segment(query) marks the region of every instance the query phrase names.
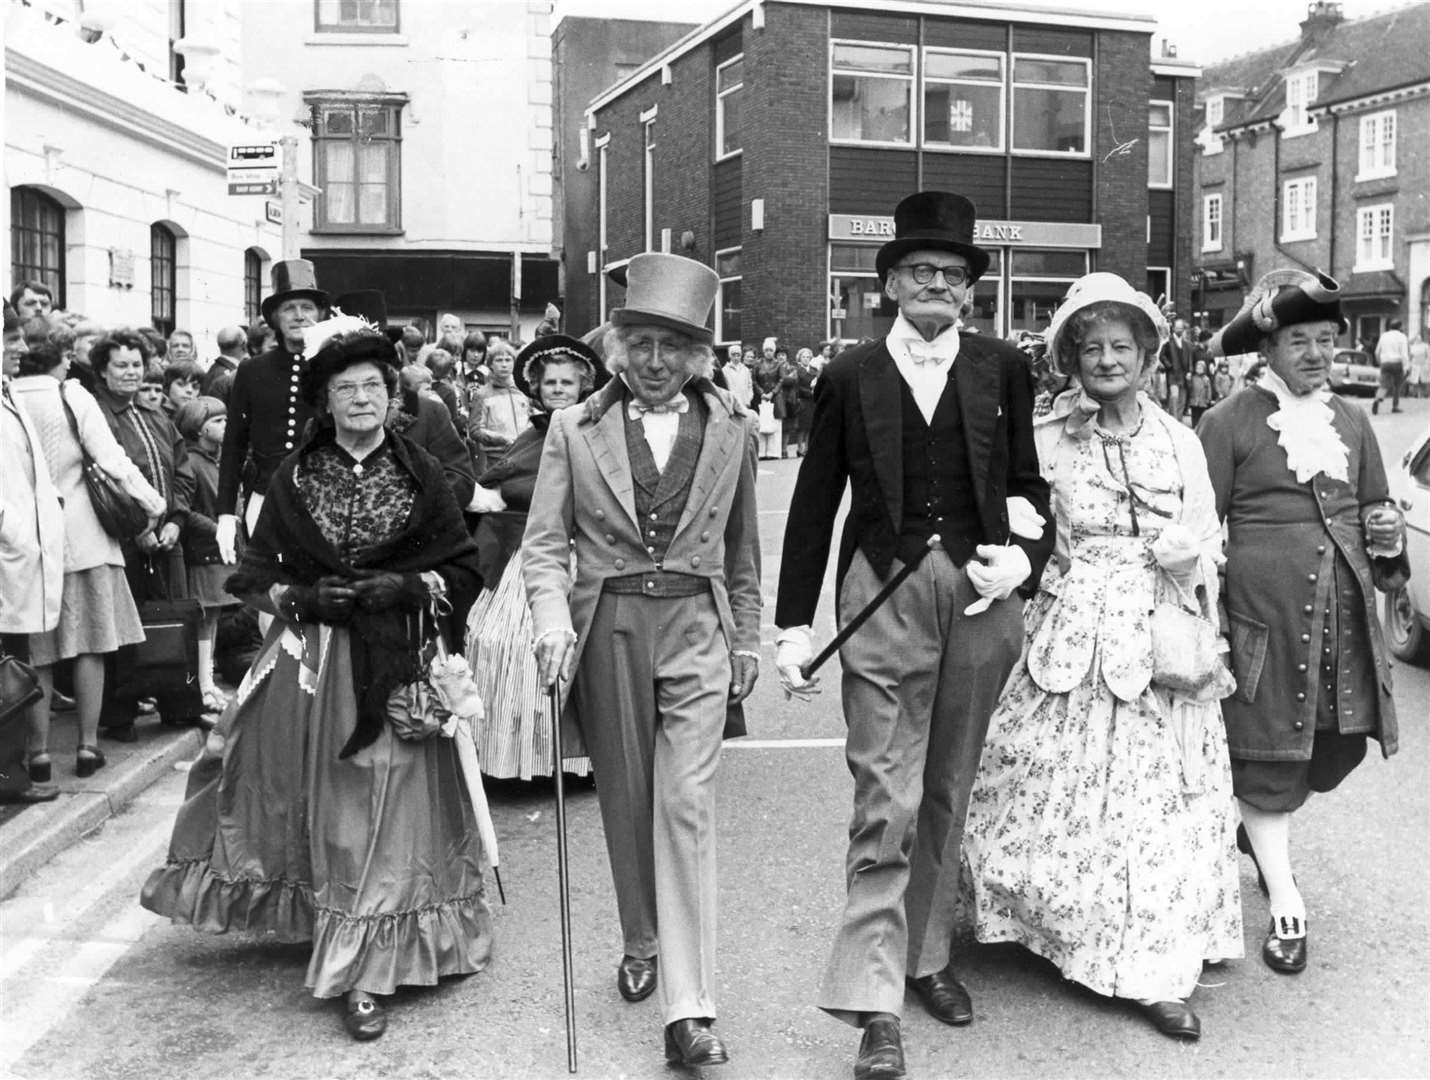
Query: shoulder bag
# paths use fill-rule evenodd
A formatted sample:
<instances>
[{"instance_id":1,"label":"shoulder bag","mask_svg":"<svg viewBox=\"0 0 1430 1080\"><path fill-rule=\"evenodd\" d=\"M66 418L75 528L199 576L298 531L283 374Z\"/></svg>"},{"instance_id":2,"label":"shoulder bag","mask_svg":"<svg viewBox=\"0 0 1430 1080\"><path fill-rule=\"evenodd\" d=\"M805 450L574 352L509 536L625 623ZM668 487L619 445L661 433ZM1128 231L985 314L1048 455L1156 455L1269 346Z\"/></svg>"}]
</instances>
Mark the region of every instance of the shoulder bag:
<instances>
[{"instance_id":1,"label":"shoulder bag","mask_svg":"<svg viewBox=\"0 0 1430 1080\"><path fill-rule=\"evenodd\" d=\"M60 395L69 425L81 452L82 460L82 474L92 507L101 526L107 534L121 541L132 540L150 530L150 518L143 506L118 483L100 468L89 453L80 434L76 419L61 384Z\"/></svg>"},{"instance_id":2,"label":"shoulder bag","mask_svg":"<svg viewBox=\"0 0 1430 1080\"><path fill-rule=\"evenodd\" d=\"M0 725L6 722L43 696L37 673L32 666L0 648Z\"/></svg>"}]
</instances>

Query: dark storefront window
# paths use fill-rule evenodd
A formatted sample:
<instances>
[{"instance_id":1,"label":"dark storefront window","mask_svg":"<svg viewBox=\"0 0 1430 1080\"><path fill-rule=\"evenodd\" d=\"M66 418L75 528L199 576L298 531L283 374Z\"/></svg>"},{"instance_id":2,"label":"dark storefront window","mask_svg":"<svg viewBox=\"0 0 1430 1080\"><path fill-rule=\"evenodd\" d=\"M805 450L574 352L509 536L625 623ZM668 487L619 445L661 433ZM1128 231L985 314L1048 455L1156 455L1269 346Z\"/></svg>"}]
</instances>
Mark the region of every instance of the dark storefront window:
<instances>
[{"instance_id":1,"label":"dark storefront window","mask_svg":"<svg viewBox=\"0 0 1430 1080\"><path fill-rule=\"evenodd\" d=\"M1087 272L1087 253L1080 250L1027 250L1013 249L1011 253L1009 281L1009 333L1021 330L1040 332L1047 328L1053 313L1064 297L1073 281Z\"/></svg>"},{"instance_id":2,"label":"dark storefront window","mask_svg":"<svg viewBox=\"0 0 1430 1080\"><path fill-rule=\"evenodd\" d=\"M151 322L154 327L167 337L176 328L176 239L174 233L164 225L156 223L151 226Z\"/></svg>"},{"instance_id":3,"label":"dark storefront window","mask_svg":"<svg viewBox=\"0 0 1430 1080\"><path fill-rule=\"evenodd\" d=\"M12 268L11 285L26 280L41 280L51 289L54 307L65 307L65 212L61 205L43 192L27 187L15 187L11 191Z\"/></svg>"}]
</instances>

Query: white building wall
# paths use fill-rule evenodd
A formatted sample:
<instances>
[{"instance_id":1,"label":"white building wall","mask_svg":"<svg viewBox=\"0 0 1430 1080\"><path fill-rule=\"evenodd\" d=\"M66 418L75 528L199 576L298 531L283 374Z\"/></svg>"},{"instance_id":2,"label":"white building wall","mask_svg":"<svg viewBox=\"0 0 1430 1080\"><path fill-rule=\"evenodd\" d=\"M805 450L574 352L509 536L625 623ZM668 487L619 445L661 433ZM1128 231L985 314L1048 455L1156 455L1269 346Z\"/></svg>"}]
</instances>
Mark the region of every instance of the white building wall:
<instances>
[{"instance_id":1,"label":"white building wall","mask_svg":"<svg viewBox=\"0 0 1430 1080\"><path fill-rule=\"evenodd\" d=\"M255 133L204 92L182 93L167 82L168 8L167 0L139 0L109 10L112 41L82 42L72 22L61 26L44 20L39 10L8 4L5 31L4 179L6 188L35 184L66 206L66 307L109 324L148 325L151 318L150 225L161 220L177 233L176 323L195 334L201 354L217 351L212 337L220 327L243 321L243 255L250 246L272 255L281 249L281 230L265 221L263 198L228 196L225 172L227 144L255 140ZM215 65L216 72L237 86L238 0L206 0L189 8L203 13L213 33L227 33L233 55ZM134 253L132 285L111 284L111 253ZM6 198L3 223L8 234L10 205ZM145 55L147 74L133 61Z\"/></svg>"}]
</instances>

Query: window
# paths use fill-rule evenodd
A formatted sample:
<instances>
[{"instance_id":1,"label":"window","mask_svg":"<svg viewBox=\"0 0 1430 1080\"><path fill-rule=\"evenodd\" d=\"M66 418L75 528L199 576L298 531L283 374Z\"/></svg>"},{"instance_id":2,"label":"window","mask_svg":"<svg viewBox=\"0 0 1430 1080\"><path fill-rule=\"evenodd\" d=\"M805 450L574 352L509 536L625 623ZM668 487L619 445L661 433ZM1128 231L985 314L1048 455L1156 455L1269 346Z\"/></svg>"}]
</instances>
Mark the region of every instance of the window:
<instances>
[{"instance_id":1,"label":"window","mask_svg":"<svg viewBox=\"0 0 1430 1080\"><path fill-rule=\"evenodd\" d=\"M655 117L649 114L642 114L643 144L643 189L644 251L654 251L654 179Z\"/></svg>"},{"instance_id":2,"label":"window","mask_svg":"<svg viewBox=\"0 0 1430 1080\"><path fill-rule=\"evenodd\" d=\"M1318 73L1315 70L1289 74L1285 81L1285 109L1280 118L1280 124L1285 134L1304 134L1315 126L1308 115L1308 107L1313 104L1318 92Z\"/></svg>"},{"instance_id":3,"label":"window","mask_svg":"<svg viewBox=\"0 0 1430 1080\"><path fill-rule=\"evenodd\" d=\"M187 89L184 79L185 55L175 49L175 45L186 37L186 0L169 0L169 32L168 36L169 80L182 90Z\"/></svg>"},{"instance_id":4,"label":"window","mask_svg":"<svg viewBox=\"0 0 1430 1080\"><path fill-rule=\"evenodd\" d=\"M738 153L742 148L741 108L743 99L743 56L740 55L718 66L716 72L716 159Z\"/></svg>"},{"instance_id":5,"label":"window","mask_svg":"<svg viewBox=\"0 0 1430 1080\"><path fill-rule=\"evenodd\" d=\"M742 288L741 249L735 248L715 253L715 268L720 280L716 306L715 341L723 343L742 341L741 294Z\"/></svg>"},{"instance_id":6,"label":"window","mask_svg":"<svg viewBox=\"0 0 1430 1080\"><path fill-rule=\"evenodd\" d=\"M1282 241L1313 239L1316 234L1316 177L1310 176L1285 182L1283 189Z\"/></svg>"},{"instance_id":7,"label":"window","mask_svg":"<svg viewBox=\"0 0 1430 1080\"><path fill-rule=\"evenodd\" d=\"M318 121L314 132L315 184L322 189L315 211L315 230L392 233L400 231L400 104L374 100L351 102L322 101L314 103Z\"/></svg>"},{"instance_id":8,"label":"window","mask_svg":"<svg viewBox=\"0 0 1430 1080\"><path fill-rule=\"evenodd\" d=\"M924 142L929 145L973 149L1003 150L1004 141L1004 56L997 54L927 50L924 55L923 124Z\"/></svg>"},{"instance_id":9,"label":"window","mask_svg":"<svg viewBox=\"0 0 1430 1080\"><path fill-rule=\"evenodd\" d=\"M1173 111L1172 101L1154 100L1149 103L1148 120L1148 186L1154 188L1170 188L1173 184Z\"/></svg>"},{"instance_id":10,"label":"window","mask_svg":"<svg viewBox=\"0 0 1430 1080\"><path fill-rule=\"evenodd\" d=\"M250 248L244 252L244 307L246 324L251 325L259 319L261 312L263 257L256 249Z\"/></svg>"},{"instance_id":11,"label":"window","mask_svg":"<svg viewBox=\"0 0 1430 1080\"><path fill-rule=\"evenodd\" d=\"M875 262L878 249L876 245L845 243L830 243L830 268L831 338L856 339L887 336L898 313L897 305L886 297L878 281Z\"/></svg>"},{"instance_id":12,"label":"window","mask_svg":"<svg viewBox=\"0 0 1430 1080\"><path fill-rule=\"evenodd\" d=\"M1356 181L1393 176L1396 171L1396 115L1394 111L1386 111L1361 117L1359 127L1359 168Z\"/></svg>"},{"instance_id":13,"label":"window","mask_svg":"<svg viewBox=\"0 0 1430 1080\"><path fill-rule=\"evenodd\" d=\"M150 264L151 268L151 320L153 327L167 337L176 327L176 235L164 225L156 223L151 226L150 238L151 242Z\"/></svg>"},{"instance_id":14,"label":"window","mask_svg":"<svg viewBox=\"0 0 1430 1080\"><path fill-rule=\"evenodd\" d=\"M1087 272L1087 252L1080 250L1054 250L1010 249L1010 333L1022 330L1040 332L1046 329L1054 312L1061 302L1072 282Z\"/></svg>"},{"instance_id":15,"label":"window","mask_svg":"<svg viewBox=\"0 0 1430 1080\"><path fill-rule=\"evenodd\" d=\"M1392 269L1394 264L1393 255L1393 228L1394 208L1391 203L1357 208L1356 214L1356 262L1352 272Z\"/></svg>"},{"instance_id":16,"label":"window","mask_svg":"<svg viewBox=\"0 0 1430 1080\"><path fill-rule=\"evenodd\" d=\"M595 144L597 152L598 216L598 255L597 264L598 322L606 320L608 313L608 279L605 272L608 248L608 211L609 171L608 152L610 137L609 133L597 138Z\"/></svg>"},{"instance_id":17,"label":"window","mask_svg":"<svg viewBox=\"0 0 1430 1080\"><path fill-rule=\"evenodd\" d=\"M1145 293L1160 303L1169 298L1171 274L1169 267L1147 267Z\"/></svg>"},{"instance_id":18,"label":"window","mask_svg":"<svg viewBox=\"0 0 1430 1080\"><path fill-rule=\"evenodd\" d=\"M833 43L830 124L831 140L909 145L912 141L913 56L912 47Z\"/></svg>"},{"instance_id":19,"label":"window","mask_svg":"<svg viewBox=\"0 0 1430 1080\"><path fill-rule=\"evenodd\" d=\"M1223 148L1222 136L1214 130L1224 122L1225 114L1224 109L1225 97L1219 94L1207 98L1205 102L1204 124L1196 139L1197 144L1205 155L1215 155L1221 153Z\"/></svg>"},{"instance_id":20,"label":"window","mask_svg":"<svg viewBox=\"0 0 1430 1080\"><path fill-rule=\"evenodd\" d=\"M315 29L319 32L364 33L395 33L399 31L398 0L315 0Z\"/></svg>"},{"instance_id":21,"label":"window","mask_svg":"<svg viewBox=\"0 0 1430 1080\"><path fill-rule=\"evenodd\" d=\"M1089 91L1089 61L1060 58L1014 55L1013 60L1013 150L1085 155L1088 151Z\"/></svg>"},{"instance_id":22,"label":"window","mask_svg":"<svg viewBox=\"0 0 1430 1080\"><path fill-rule=\"evenodd\" d=\"M1220 126L1224 121L1224 108L1225 100L1223 96L1217 95L1207 99L1205 106L1205 122L1207 127L1212 128Z\"/></svg>"},{"instance_id":23,"label":"window","mask_svg":"<svg viewBox=\"0 0 1430 1080\"><path fill-rule=\"evenodd\" d=\"M1222 251L1223 196L1219 193L1204 195L1203 207L1202 252Z\"/></svg>"},{"instance_id":24,"label":"window","mask_svg":"<svg viewBox=\"0 0 1430 1080\"><path fill-rule=\"evenodd\" d=\"M11 188L12 283L28 280L42 281L51 289L55 308L64 308L66 234L65 229L65 211L59 203L39 190L27 187Z\"/></svg>"}]
</instances>

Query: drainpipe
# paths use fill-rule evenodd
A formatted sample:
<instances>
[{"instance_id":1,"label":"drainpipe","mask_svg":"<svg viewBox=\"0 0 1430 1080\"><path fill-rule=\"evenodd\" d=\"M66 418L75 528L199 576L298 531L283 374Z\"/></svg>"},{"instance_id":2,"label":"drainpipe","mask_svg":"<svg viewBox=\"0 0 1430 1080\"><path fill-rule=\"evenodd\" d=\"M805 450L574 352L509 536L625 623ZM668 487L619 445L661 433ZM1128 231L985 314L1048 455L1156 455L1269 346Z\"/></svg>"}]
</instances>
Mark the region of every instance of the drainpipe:
<instances>
[{"instance_id":1,"label":"drainpipe","mask_svg":"<svg viewBox=\"0 0 1430 1080\"><path fill-rule=\"evenodd\" d=\"M1339 114L1331 112L1332 128L1332 141L1330 171L1331 179L1331 207L1327 273L1334 277L1336 273L1337 204L1339 170L1338 166L1339 134Z\"/></svg>"}]
</instances>

